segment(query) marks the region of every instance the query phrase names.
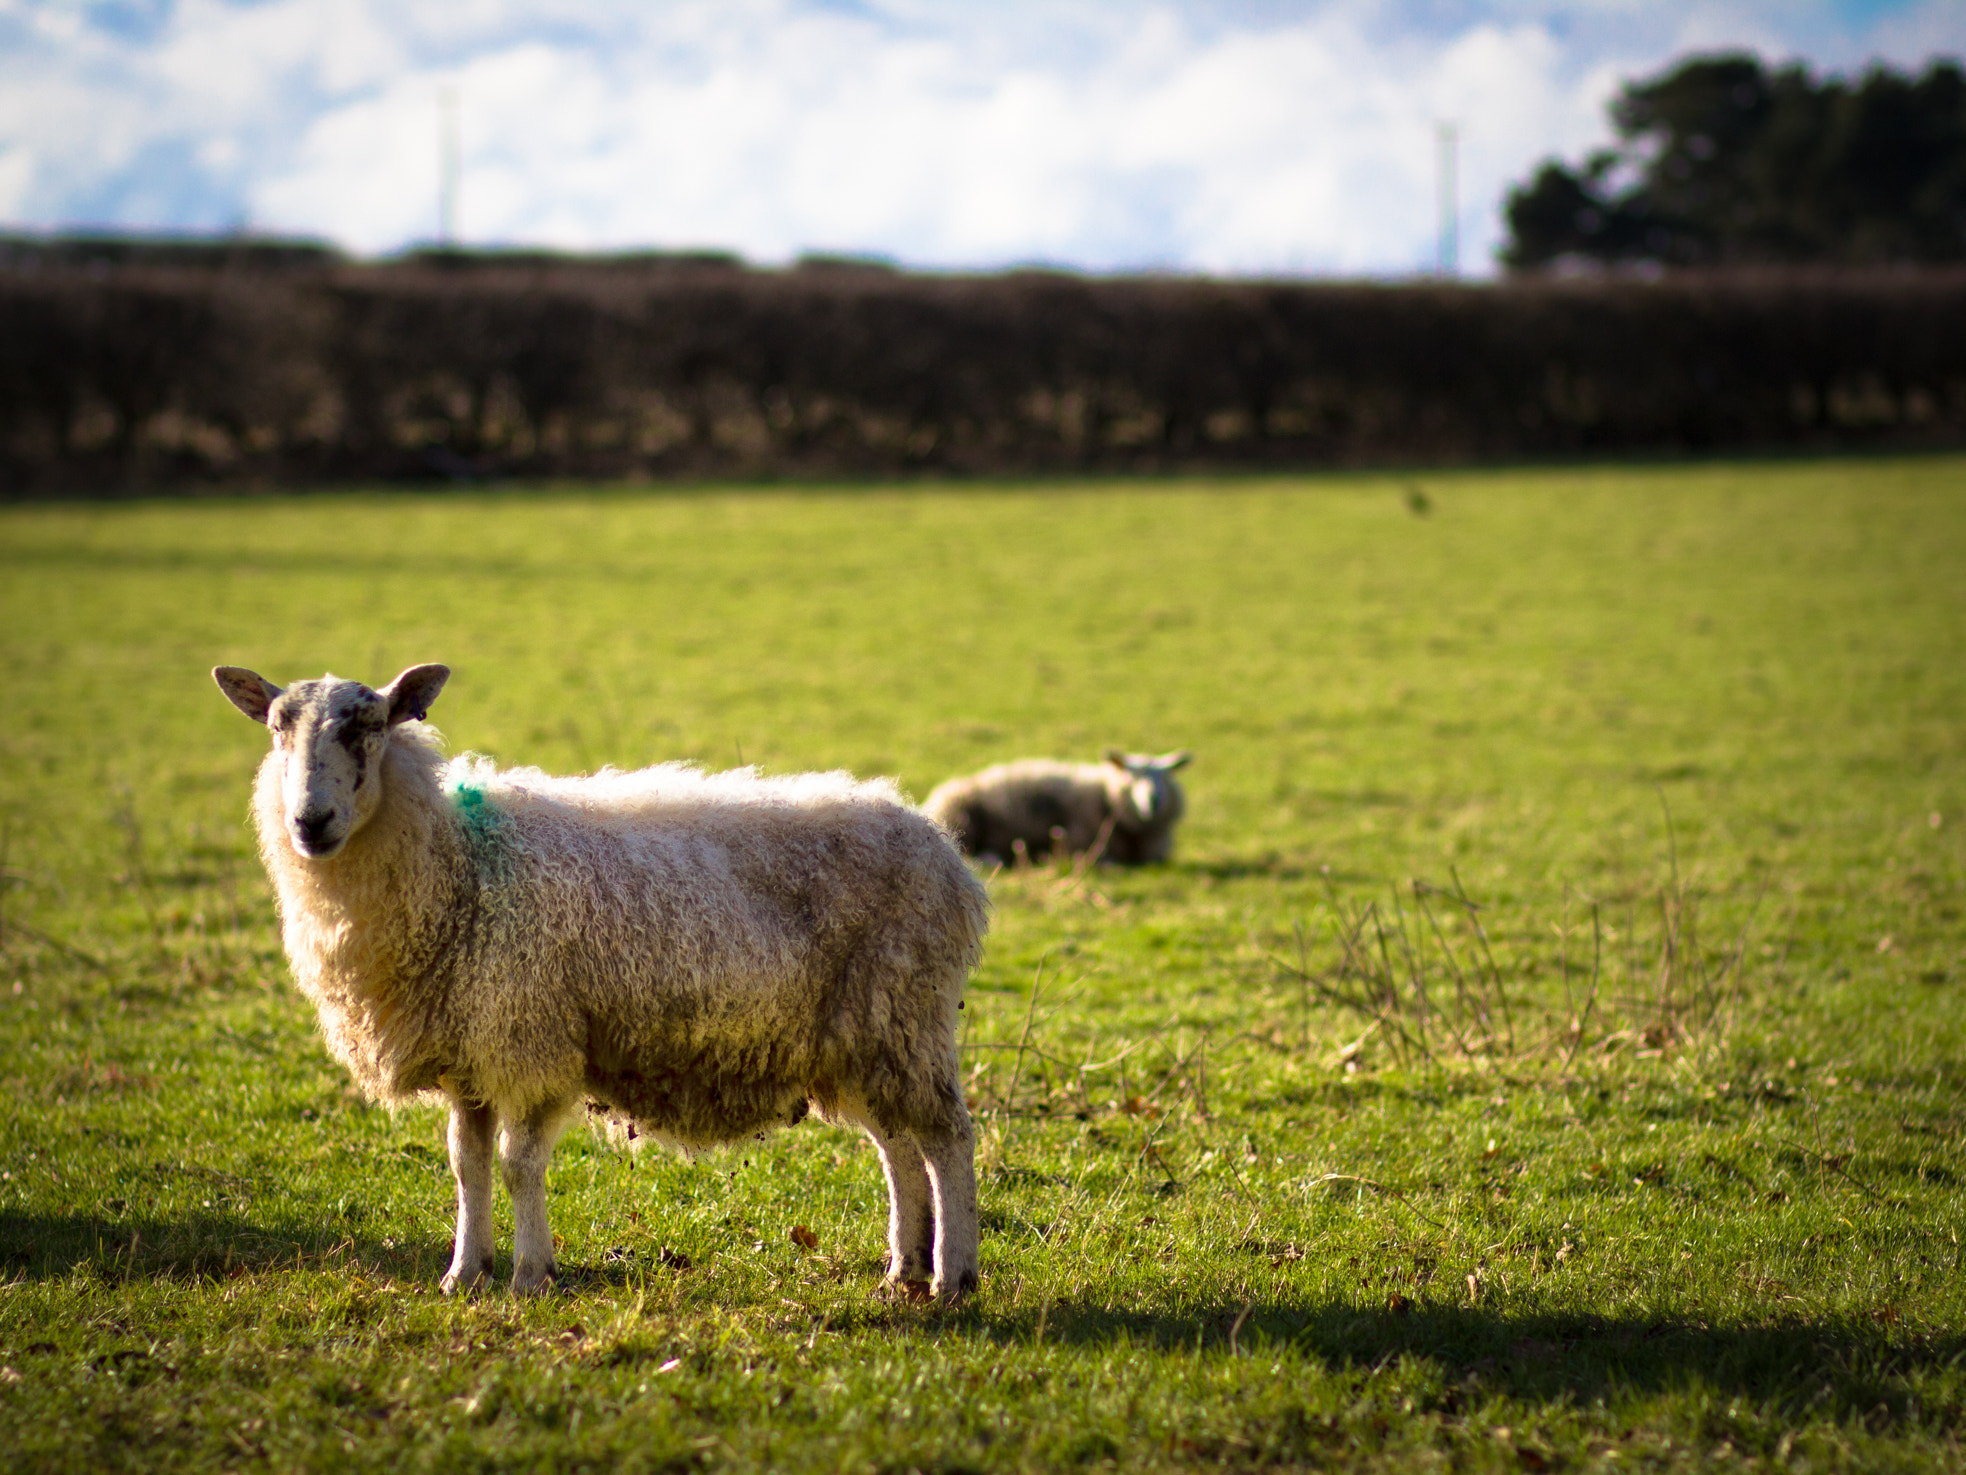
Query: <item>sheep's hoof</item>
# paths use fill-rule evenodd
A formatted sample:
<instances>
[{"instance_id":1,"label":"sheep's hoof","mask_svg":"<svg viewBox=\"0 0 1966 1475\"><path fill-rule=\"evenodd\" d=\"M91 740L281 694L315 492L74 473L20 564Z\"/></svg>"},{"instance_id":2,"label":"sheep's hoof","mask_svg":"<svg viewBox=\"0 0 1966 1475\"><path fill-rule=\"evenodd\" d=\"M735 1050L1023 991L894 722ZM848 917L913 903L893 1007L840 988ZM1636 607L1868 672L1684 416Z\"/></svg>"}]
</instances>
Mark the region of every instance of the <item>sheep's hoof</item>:
<instances>
[{"instance_id":1,"label":"sheep's hoof","mask_svg":"<svg viewBox=\"0 0 1966 1475\"><path fill-rule=\"evenodd\" d=\"M549 1264L543 1268L521 1267L515 1270L512 1285L513 1293L520 1295L541 1295L551 1292L556 1286L556 1265Z\"/></svg>"},{"instance_id":2,"label":"sheep's hoof","mask_svg":"<svg viewBox=\"0 0 1966 1475\"><path fill-rule=\"evenodd\" d=\"M932 1284L928 1281L910 1280L896 1280L889 1282L896 1294L904 1301L913 1304L929 1303L933 1298Z\"/></svg>"},{"instance_id":3,"label":"sheep's hoof","mask_svg":"<svg viewBox=\"0 0 1966 1475\"><path fill-rule=\"evenodd\" d=\"M975 1292L979 1285L979 1278L974 1269L963 1273L953 1281L937 1281L930 1287L936 1300L945 1304L956 1304Z\"/></svg>"},{"instance_id":4,"label":"sheep's hoof","mask_svg":"<svg viewBox=\"0 0 1966 1475\"><path fill-rule=\"evenodd\" d=\"M462 1292L467 1294L479 1290L490 1282L494 1267L491 1257L487 1256L476 1269L466 1269L454 1266L440 1281L440 1292L447 1296Z\"/></svg>"}]
</instances>

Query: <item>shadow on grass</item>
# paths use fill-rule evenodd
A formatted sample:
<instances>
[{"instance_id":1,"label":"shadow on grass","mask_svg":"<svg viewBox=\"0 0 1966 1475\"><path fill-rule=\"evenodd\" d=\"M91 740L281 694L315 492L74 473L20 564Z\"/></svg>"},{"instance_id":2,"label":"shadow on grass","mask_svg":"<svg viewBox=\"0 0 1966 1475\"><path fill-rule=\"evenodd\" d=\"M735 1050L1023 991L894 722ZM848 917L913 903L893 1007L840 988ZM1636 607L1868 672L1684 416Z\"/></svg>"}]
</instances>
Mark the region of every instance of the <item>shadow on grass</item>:
<instances>
[{"instance_id":1,"label":"shadow on grass","mask_svg":"<svg viewBox=\"0 0 1966 1475\"><path fill-rule=\"evenodd\" d=\"M1534 1403L1587 1403L1619 1394L1666 1392L1700 1386L1782 1408L1861 1420L1876 1433L1896 1424L1966 1411L1966 1334L1917 1332L1871 1318L1772 1317L1762 1323L1720 1324L1682 1317L1644 1318L1421 1305L1386 1310L1310 1303L1275 1302L1158 1312L1061 1305L983 1321L982 1334L1008 1347L1035 1342L1092 1347L1115 1343L1228 1357L1263 1358L1283 1349L1365 1375L1396 1363L1431 1366L1441 1381L1431 1401L1439 1413L1459 1413L1497 1395ZM1941 1394L1918 1385L1935 1375L1951 1385Z\"/></svg>"},{"instance_id":2,"label":"shadow on grass","mask_svg":"<svg viewBox=\"0 0 1966 1475\"><path fill-rule=\"evenodd\" d=\"M450 1262L451 1241L364 1235L341 1219L326 1215L319 1229L265 1226L222 1214L206 1214L174 1222L145 1218L0 1212L0 1281L62 1279L81 1269L104 1280L211 1280L297 1269L348 1269L379 1277L436 1282ZM602 1251L593 1263L562 1262L556 1279L563 1288L588 1291L630 1287L659 1270L674 1268L679 1259L672 1250L641 1252L625 1247ZM502 1287L511 1276L510 1254L500 1253L493 1281Z\"/></svg>"},{"instance_id":3,"label":"shadow on grass","mask_svg":"<svg viewBox=\"0 0 1966 1475\"><path fill-rule=\"evenodd\" d=\"M366 1236L345 1220L326 1215L318 1228L261 1225L223 1213L208 1213L169 1221L132 1215L112 1219L90 1214L61 1215L0 1211L0 1279L33 1281L63 1278L81 1269L101 1277L132 1280L215 1279L274 1270L342 1265L382 1276L438 1275L450 1257L450 1244L425 1240Z\"/></svg>"},{"instance_id":4,"label":"shadow on grass","mask_svg":"<svg viewBox=\"0 0 1966 1475\"><path fill-rule=\"evenodd\" d=\"M981 1305L929 1315L952 1331L965 1330L1012 1353L1038 1344L1089 1349L1118 1345L1219 1359L1295 1356L1362 1379L1393 1365L1432 1372L1415 1410L1460 1415L1498 1396L1529 1404L1566 1405L1699 1388L1772 1406L1782 1413L1858 1421L1877 1434L1902 1426L1966 1423L1966 1334L1907 1330L1895 1317L1772 1316L1759 1322L1715 1323L1682 1316L1642 1317L1396 1302L1384 1308L1289 1300L1119 1310L1065 1301L998 1314ZM313 1269L433 1282L449 1259L449 1243L363 1237L330 1222L315 1232L260 1225L220 1214L176 1222L0 1212L0 1279L34 1282L85 1273L103 1281L183 1282ZM670 1260L624 1249L560 1267L563 1290L627 1292ZM897 1330L922 1323L875 1291L878 1263L869 1260L865 1311L827 1317L833 1332ZM496 1277L502 1286L511 1273L502 1256Z\"/></svg>"},{"instance_id":5,"label":"shadow on grass","mask_svg":"<svg viewBox=\"0 0 1966 1475\"><path fill-rule=\"evenodd\" d=\"M264 573L355 574L366 568L374 572L415 573L415 560L384 554L372 561L331 549L303 552L268 549L250 550L218 546L154 548L98 547L59 544L33 548L0 548L0 565L31 566L40 570L56 567L112 572L198 572L240 567L245 561ZM554 572L555 564L510 557L479 557L439 553L425 569L427 575L446 577L536 578ZM646 574L612 564L595 564L593 578L627 583L646 580ZM583 565L579 577L589 577Z\"/></svg>"},{"instance_id":6,"label":"shadow on grass","mask_svg":"<svg viewBox=\"0 0 1966 1475\"><path fill-rule=\"evenodd\" d=\"M1245 856L1225 855L1193 860L1177 859L1166 865L1167 873L1183 876L1203 876L1218 881L1257 879L1296 881L1311 879L1343 885L1384 885L1386 878L1375 874L1333 867L1298 856L1283 855L1274 851Z\"/></svg>"}]
</instances>

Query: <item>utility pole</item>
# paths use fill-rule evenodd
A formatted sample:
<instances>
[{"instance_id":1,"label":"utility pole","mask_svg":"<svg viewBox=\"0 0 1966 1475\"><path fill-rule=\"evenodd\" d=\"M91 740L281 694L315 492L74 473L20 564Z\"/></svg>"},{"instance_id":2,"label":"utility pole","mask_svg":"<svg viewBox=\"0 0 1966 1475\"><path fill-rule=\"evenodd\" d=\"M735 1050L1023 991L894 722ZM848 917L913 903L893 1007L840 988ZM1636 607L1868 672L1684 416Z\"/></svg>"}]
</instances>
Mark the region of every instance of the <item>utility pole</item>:
<instances>
[{"instance_id":1,"label":"utility pole","mask_svg":"<svg viewBox=\"0 0 1966 1475\"><path fill-rule=\"evenodd\" d=\"M1438 254L1437 271L1440 276L1450 278L1458 276L1458 208L1457 163L1458 127L1453 122L1441 122L1436 124L1437 164Z\"/></svg>"},{"instance_id":2,"label":"utility pole","mask_svg":"<svg viewBox=\"0 0 1966 1475\"><path fill-rule=\"evenodd\" d=\"M440 171L439 194L439 240L444 247L455 247L459 236L459 205L461 161L458 96L457 87L448 85L439 90L439 155Z\"/></svg>"}]
</instances>

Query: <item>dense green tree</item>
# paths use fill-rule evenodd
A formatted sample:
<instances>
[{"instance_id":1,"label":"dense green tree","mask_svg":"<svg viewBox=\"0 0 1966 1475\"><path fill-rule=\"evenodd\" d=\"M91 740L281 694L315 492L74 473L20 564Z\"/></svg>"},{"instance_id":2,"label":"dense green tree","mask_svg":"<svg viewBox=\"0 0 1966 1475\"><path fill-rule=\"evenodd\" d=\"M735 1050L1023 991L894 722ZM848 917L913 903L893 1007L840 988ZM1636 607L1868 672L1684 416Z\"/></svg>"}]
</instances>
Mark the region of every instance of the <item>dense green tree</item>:
<instances>
[{"instance_id":1,"label":"dense green tree","mask_svg":"<svg viewBox=\"0 0 1966 1475\"><path fill-rule=\"evenodd\" d=\"M1956 61L1937 62L1917 78L1876 66L1855 83L1831 76L1818 81L1799 65L1771 71L1750 54L1695 57L1656 77L1627 84L1609 109L1618 146L1591 154L1578 168L1550 158L1508 196L1510 237L1501 258L1511 270L1538 269L1567 258L1608 263L1655 262L1669 267L1755 264L1952 262L1966 260L1966 75Z\"/></svg>"}]
</instances>

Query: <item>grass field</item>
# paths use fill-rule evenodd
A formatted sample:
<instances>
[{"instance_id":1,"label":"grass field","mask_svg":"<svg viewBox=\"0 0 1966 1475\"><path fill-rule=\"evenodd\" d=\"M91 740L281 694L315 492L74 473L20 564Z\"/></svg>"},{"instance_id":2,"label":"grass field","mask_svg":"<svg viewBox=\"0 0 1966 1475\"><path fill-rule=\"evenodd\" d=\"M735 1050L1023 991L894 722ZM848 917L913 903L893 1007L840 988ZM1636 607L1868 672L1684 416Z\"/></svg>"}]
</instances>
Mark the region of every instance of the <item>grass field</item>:
<instances>
[{"instance_id":1,"label":"grass field","mask_svg":"<svg viewBox=\"0 0 1966 1475\"><path fill-rule=\"evenodd\" d=\"M969 1469L1157 1467L1922 1469L1966 1460L1966 916L1966 460L1429 475L1424 514L1387 478L857 490L354 495L0 510L0 1203L0 1456L11 1469ZM965 1016L984 1220L983 1290L953 1311L878 1296L884 1198L871 1149L813 1124L694 1163L569 1136L548 1180L565 1281L551 1298L440 1298L452 1203L436 1110L379 1111L351 1095L287 977L244 811L264 733L230 709L205 672L225 661L285 680L330 669L377 683L425 659L456 670L433 718L455 746L566 771L671 759L894 774L917 797L946 775L1018 755L1191 747L1190 816L1166 868L997 873L993 932Z\"/></svg>"}]
</instances>

